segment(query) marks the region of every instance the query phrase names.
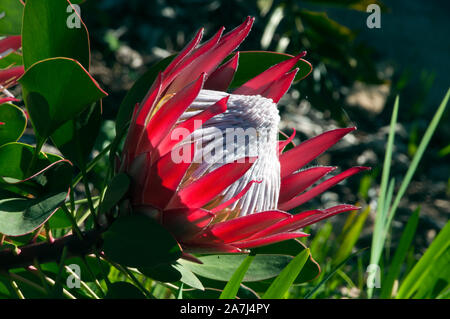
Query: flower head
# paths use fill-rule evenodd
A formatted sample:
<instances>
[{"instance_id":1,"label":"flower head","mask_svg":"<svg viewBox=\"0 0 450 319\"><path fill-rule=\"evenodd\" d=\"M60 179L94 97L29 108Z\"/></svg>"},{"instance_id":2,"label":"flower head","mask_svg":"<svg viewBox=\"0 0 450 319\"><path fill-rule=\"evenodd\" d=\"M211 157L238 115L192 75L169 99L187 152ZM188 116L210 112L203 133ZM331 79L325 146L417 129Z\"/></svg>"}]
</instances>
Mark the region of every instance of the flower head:
<instances>
[{"instance_id":1,"label":"flower head","mask_svg":"<svg viewBox=\"0 0 450 319\"><path fill-rule=\"evenodd\" d=\"M253 23L253 18L247 18L242 25L222 36L223 28L212 38L201 45L202 29L158 76L142 102L136 106L125 144L120 168L133 178L132 197L133 210L153 216L169 230L186 250L200 252L239 252L245 249L308 235L298 230L308 225L341 212L358 209L351 205L340 205L322 210L312 210L293 215L286 212L306 202L346 178L366 168L354 167L306 190L335 167L303 167L355 128L338 129L324 133L285 152L284 147L291 142L294 135L284 141L278 141L278 126L280 119L276 105L292 83L298 70L292 70L305 52L273 66L230 93L226 92L238 67L239 52L224 63L219 65L245 39Z\"/></svg>"}]
</instances>

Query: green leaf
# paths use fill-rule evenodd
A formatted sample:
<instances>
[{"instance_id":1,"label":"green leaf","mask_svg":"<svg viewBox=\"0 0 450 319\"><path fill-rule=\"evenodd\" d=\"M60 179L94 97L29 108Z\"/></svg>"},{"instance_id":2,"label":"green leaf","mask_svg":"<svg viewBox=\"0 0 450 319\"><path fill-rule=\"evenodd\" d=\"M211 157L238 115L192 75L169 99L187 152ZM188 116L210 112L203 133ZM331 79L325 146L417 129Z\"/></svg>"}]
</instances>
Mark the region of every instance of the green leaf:
<instances>
[{"instance_id":1,"label":"green leaf","mask_svg":"<svg viewBox=\"0 0 450 319\"><path fill-rule=\"evenodd\" d=\"M329 273L325 275L323 279L310 290L304 297L304 299L308 299L312 297L332 276L345 264L352 258L358 255L363 252L366 248L364 248L352 254L339 264L334 267Z\"/></svg>"},{"instance_id":2,"label":"green leaf","mask_svg":"<svg viewBox=\"0 0 450 319\"><path fill-rule=\"evenodd\" d=\"M140 267L138 270L146 276L158 281L163 282L175 282L179 281L184 284L196 289L203 290L205 289L199 279L188 269L182 265L178 263L171 264L161 264L157 266L153 267Z\"/></svg>"},{"instance_id":3,"label":"green leaf","mask_svg":"<svg viewBox=\"0 0 450 319\"><path fill-rule=\"evenodd\" d=\"M287 54L273 52L259 51L241 51L239 54L239 65L232 82L229 89L232 89L238 87L259 74L265 71L272 66L288 59L292 58L292 56ZM301 59L296 65L299 69L294 81L300 81L310 74L312 70L311 64L305 60Z\"/></svg>"},{"instance_id":4,"label":"green leaf","mask_svg":"<svg viewBox=\"0 0 450 319\"><path fill-rule=\"evenodd\" d=\"M48 226L49 224L50 229L57 229L68 228L72 226L72 222L71 221L65 212L60 208L54 213L48 221Z\"/></svg>"},{"instance_id":5,"label":"green leaf","mask_svg":"<svg viewBox=\"0 0 450 319\"><path fill-rule=\"evenodd\" d=\"M332 38L336 41L344 42L353 40L356 35L352 30L345 26L340 24L334 20L328 17L327 13L323 12L319 12L306 10L300 10L298 14L302 21L308 25L310 30L320 34L327 39Z\"/></svg>"},{"instance_id":6,"label":"green leaf","mask_svg":"<svg viewBox=\"0 0 450 319\"><path fill-rule=\"evenodd\" d=\"M93 104L74 119L67 122L57 129L51 136L51 138L56 147L61 151L64 156L70 160L80 168L84 168L89 156L91 153L100 129L101 121L101 101Z\"/></svg>"},{"instance_id":7,"label":"green leaf","mask_svg":"<svg viewBox=\"0 0 450 319\"><path fill-rule=\"evenodd\" d=\"M199 264L184 260L180 260L179 263L190 270L197 275L214 280L228 282L236 271L239 265L243 262L247 255L210 255L197 258L203 263ZM292 260L292 256L274 255L256 255L248 271L243 278L243 282L254 282L276 277L284 267Z\"/></svg>"},{"instance_id":8,"label":"green leaf","mask_svg":"<svg viewBox=\"0 0 450 319\"><path fill-rule=\"evenodd\" d=\"M7 279L2 277L0 277L0 298L5 299L12 299L12 294L11 294Z\"/></svg>"},{"instance_id":9,"label":"green leaf","mask_svg":"<svg viewBox=\"0 0 450 319\"><path fill-rule=\"evenodd\" d=\"M143 215L134 215L130 216L123 216L114 221L110 228L103 234L104 243L103 248L106 255L113 260L125 266L136 267L153 267L159 264L170 263L178 259L181 255L181 251L180 247L173 237L157 222L151 218Z\"/></svg>"},{"instance_id":10,"label":"green leaf","mask_svg":"<svg viewBox=\"0 0 450 319\"><path fill-rule=\"evenodd\" d=\"M188 269L179 263L174 264L174 268L180 272L182 276L180 280L183 283L191 287L202 291L205 289L202 283L193 272Z\"/></svg>"},{"instance_id":11,"label":"green leaf","mask_svg":"<svg viewBox=\"0 0 450 319\"><path fill-rule=\"evenodd\" d=\"M67 161L62 160L52 164L44 170L24 181L12 183L18 186L23 183L32 184L34 191L33 198L27 198L19 197L3 199L0 200L0 233L10 236L17 236L29 233L43 224L57 209L65 201L72 176L72 167Z\"/></svg>"},{"instance_id":12,"label":"green leaf","mask_svg":"<svg viewBox=\"0 0 450 319\"><path fill-rule=\"evenodd\" d=\"M389 267L386 277L383 281L381 287L382 288L380 297L383 299L391 298L392 289L394 284L394 281L399 278L400 273L402 265L407 255L410 246L414 238L418 223L419 219L420 207L418 207L410 217L406 226L403 232L398 245L395 252L393 259Z\"/></svg>"},{"instance_id":13,"label":"green leaf","mask_svg":"<svg viewBox=\"0 0 450 319\"><path fill-rule=\"evenodd\" d=\"M0 105L0 123L5 123L2 125L0 125L0 146L7 143L17 141L22 135L26 127L26 116L24 112L18 107L12 104L7 103Z\"/></svg>"},{"instance_id":14,"label":"green leaf","mask_svg":"<svg viewBox=\"0 0 450 319\"><path fill-rule=\"evenodd\" d=\"M163 282L176 282L181 280L182 276L181 272L180 272L171 264L161 264L154 267L140 267L138 270L146 276L158 281Z\"/></svg>"},{"instance_id":15,"label":"green leaf","mask_svg":"<svg viewBox=\"0 0 450 319\"><path fill-rule=\"evenodd\" d=\"M351 253L360 235L366 220L370 212L370 206L368 206L361 212L352 212L348 217L348 219L352 219L351 225L343 233L343 237L340 243L339 248L333 261L334 264L338 264L348 257ZM358 216L355 219L353 221L354 216Z\"/></svg>"},{"instance_id":16,"label":"green leaf","mask_svg":"<svg viewBox=\"0 0 450 319\"><path fill-rule=\"evenodd\" d=\"M450 96L450 89L449 89L429 124L407 171L392 205L389 210L385 209L383 212L387 198L386 192L389 175L389 168L391 164L391 159L396 120L398 109L398 99L397 97L391 121L391 125L386 154L384 164L382 182L380 189L379 201L378 204L379 208L376 215L370 262L372 264L378 264L384 245L385 240L392 221L394 217L399 204L409 185L413 177L421 159L434 133L445 110ZM369 289L368 294L371 298L373 290Z\"/></svg>"},{"instance_id":17,"label":"green leaf","mask_svg":"<svg viewBox=\"0 0 450 319\"><path fill-rule=\"evenodd\" d=\"M170 264L161 264L157 266L153 267L140 267L139 271L145 275L155 280L162 282L176 282L178 281L191 287L200 290L205 290L201 282L195 274L181 264L177 262Z\"/></svg>"},{"instance_id":18,"label":"green leaf","mask_svg":"<svg viewBox=\"0 0 450 319\"><path fill-rule=\"evenodd\" d=\"M309 249L306 249L296 256L283 270L277 277L262 297L264 299L282 299L283 297L290 287L292 285L306 263L310 254Z\"/></svg>"},{"instance_id":19,"label":"green leaf","mask_svg":"<svg viewBox=\"0 0 450 319\"><path fill-rule=\"evenodd\" d=\"M271 254L288 255L292 258L297 255L301 252L307 249L301 242L295 239L292 239L261 247L251 250L256 254ZM314 259L310 253L308 260L305 265L296 279L294 284L299 284L310 281L316 278L320 273L320 267Z\"/></svg>"},{"instance_id":20,"label":"green leaf","mask_svg":"<svg viewBox=\"0 0 450 319\"><path fill-rule=\"evenodd\" d=\"M80 267L80 272L81 280L85 282L92 282L98 279L102 279L104 275L108 273L110 269L110 264L103 260L96 257L91 256L87 256L83 258L86 260L86 264L81 257L74 257L66 259L65 265L76 265ZM59 270L59 266L57 262L50 262L41 264L41 269L46 273L54 275L58 274ZM69 273L65 271L63 273L63 281L66 279Z\"/></svg>"},{"instance_id":21,"label":"green leaf","mask_svg":"<svg viewBox=\"0 0 450 319\"><path fill-rule=\"evenodd\" d=\"M442 290L447 285L450 279L450 222L447 222L446 226L442 229L423 255L406 277L400 286L396 299L419 298L430 298L433 292L436 296L439 291L434 291L437 284L442 286L441 282L446 282L447 284L443 285Z\"/></svg>"},{"instance_id":22,"label":"green leaf","mask_svg":"<svg viewBox=\"0 0 450 319\"><path fill-rule=\"evenodd\" d=\"M24 100L31 120L36 133L42 138L47 138L57 129L66 122L73 119L95 102L107 95L99 86L96 82L82 66L81 64L74 60L66 58L54 58L38 62L28 69L19 81L22 85L23 89Z\"/></svg>"},{"instance_id":23,"label":"green leaf","mask_svg":"<svg viewBox=\"0 0 450 319\"><path fill-rule=\"evenodd\" d=\"M225 284L224 282L215 282L209 281L203 278L202 281L207 281L204 283L205 287L204 290L191 289L187 289L183 291L183 299L219 299L220 295L224 288ZM258 299L259 297L253 290L241 284L237 293L237 299ZM220 285L214 285L218 283Z\"/></svg>"},{"instance_id":24,"label":"green leaf","mask_svg":"<svg viewBox=\"0 0 450 319\"><path fill-rule=\"evenodd\" d=\"M22 41L24 65L26 69L30 68L36 62L50 58L59 57L65 57L75 59L89 71L89 62L90 56L88 34L86 27L80 19L80 27L71 27L72 20L78 18L71 7L69 1L65 0L27 0L24 11L23 22ZM66 73L60 72L59 77Z\"/></svg>"},{"instance_id":25,"label":"green leaf","mask_svg":"<svg viewBox=\"0 0 450 319\"><path fill-rule=\"evenodd\" d=\"M234 299L236 296L239 289L241 283L252 262L255 257L254 255L248 255L244 260L241 265L240 265L232 276L230 280L225 287L220 296L219 299Z\"/></svg>"},{"instance_id":26,"label":"green leaf","mask_svg":"<svg viewBox=\"0 0 450 319\"><path fill-rule=\"evenodd\" d=\"M24 180L28 177L27 172L29 166L35 150L32 146L21 143L9 143L0 147L0 185L1 189L6 190L20 194L22 190L28 183L14 184L10 183ZM33 174L44 169L52 163L62 159L59 156L51 154L40 152L37 157L35 164L31 171ZM31 183L30 187L33 187L33 183Z\"/></svg>"},{"instance_id":27,"label":"green leaf","mask_svg":"<svg viewBox=\"0 0 450 319\"><path fill-rule=\"evenodd\" d=\"M446 108L448 101L450 97L450 88L447 92L426 130L414 156L402 182L393 203L391 208L387 217L385 232L389 229L390 225L395 214L396 210L412 179L418 166L421 159L426 150L429 143L433 135Z\"/></svg>"},{"instance_id":28,"label":"green leaf","mask_svg":"<svg viewBox=\"0 0 450 319\"><path fill-rule=\"evenodd\" d=\"M0 69L5 69L10 67L23 65L23 60L22 55L16 52L12 52L0 59Z\"/></svg>"},{"instance_id":29,"label":"green leaf","mask_svg":"<svg viewBox=\"0 0 450 319\"><path fill-rule=\"evenodd\" d=\"M0 16L4 16L0 20L0 35L20 35L21 33L22 22L23 6L19 0L2 0L0 4Z\"/></svg>"},{"instance_id":30,"label":"green leaf","mask_svg":"<svg viewBox=\"0 0 450 319\"><path fill-rule=\"evenodd\" d=\"M130 178L125 173L120 173L114 177L108 186L104 197L101 205L100 212L103 213L109 212L122 198L127 192L129 188L130 184Z\"/></svg>"},{"instance_id":31,"label":"green leaf","mask_svg":"<svg viewBox=\"0 0 450 319\"><path fill-rule=\"evenodd\" d=\"M145 297L139 289L130 283L126 282L117 282L110 284L108 287L108 291L105 297L105 299L146 299Z\"/></svg>"},{"instance_id":32,"label":"green leaf","mask_svg":"<svg viewBox=\"0 0 450 319\"><path fill-rule=\"evenodd\" d=\"M330 237L332 233L333 229L332 225L329 221L325 223L318 231L312 239L309 245L310 247L311 254L319 263L323 261L328 255L329 250L332 248ZM307 266L306 265L302 271L302 273ZM320 268L319 271L320 273Z\"/></svg>"}]
</instances>

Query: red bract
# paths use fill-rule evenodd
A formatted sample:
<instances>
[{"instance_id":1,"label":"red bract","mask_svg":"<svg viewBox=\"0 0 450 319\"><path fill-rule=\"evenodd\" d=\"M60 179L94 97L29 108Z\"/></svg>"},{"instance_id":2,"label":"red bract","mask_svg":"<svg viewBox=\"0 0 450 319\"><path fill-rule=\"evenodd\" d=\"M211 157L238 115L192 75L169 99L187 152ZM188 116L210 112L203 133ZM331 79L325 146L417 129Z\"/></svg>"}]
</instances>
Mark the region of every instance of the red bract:
<instances>
[{"instance_id":1,"label":"red bract","mask_svg":"<svg viewBox=\"0 0 450 319\"><path fill-rule=\"evenodd\" d=\"M8 68L0 70L0 85L2 90L0 92L3 92L4 88L11 87L17 83L17 79L23 75L24 71L23 66L8 66ZM21 47L21 36L11 36L0 40L0 59L17 50Z\"/></svg>"},{"instance_id":2,"label":"red bract","mask_svg":"<svg viewBox=\"0 0 450 319\"><path fill-rule=\"evenodd\" d=\"M267 142L257 156L247 156L243 159L235 158L225 163L210 165L200 172L197 162L192 163L196 153L195 145L182 138L174 139L172 133L177 129L183 129L192 135L199 131L194 122L221 128L253 121L273 134L273 127L278 125L279 117L272 108L289 88L297 71L293 69L304 53L275 65L246 83L230 94L225 93L238 67L238 54L219 67L220 63L248 36L254 18L247 18L243 24L223 36L223 28L208 41L199 46L203 31L199 31L195 37L157 78L144 99L135 109L124 148L120 170L127 172L132 178L132 205L134 210L154 217L173 234L185 250L197 252L239 252L245 249L308 235L299 231L304 227L339 213L359 209L351 205L341 205L321 210L306 211L293 215L283 211L292 209L308 201L344 179L367 168L363 167L354 167L306 190L335 167L316 167L301 169L355 128L338 129L324 133L283 153L283 149L293 138L275 143ZM171 157L175 153L182 154L187 161L177 162Z\"/></svg>"}]
</instances>

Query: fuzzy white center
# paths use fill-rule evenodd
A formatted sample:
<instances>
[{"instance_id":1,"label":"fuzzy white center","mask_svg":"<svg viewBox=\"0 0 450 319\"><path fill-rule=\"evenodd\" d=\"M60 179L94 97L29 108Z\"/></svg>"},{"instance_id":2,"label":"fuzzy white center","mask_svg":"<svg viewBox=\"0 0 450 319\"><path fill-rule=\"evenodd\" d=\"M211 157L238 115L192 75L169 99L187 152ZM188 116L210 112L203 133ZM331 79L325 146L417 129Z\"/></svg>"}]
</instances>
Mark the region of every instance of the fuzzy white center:
<instances>
[{"instance_id":1,"label":"fuzzy white center","mask_svg":"<svg viewBox=\"0 0 450 319\"><path fill-rule=\"evenodd\" d=\"M254 183L246 194L229 208L241 216L267 210L276 209L277 205L280 187L280 166L277 152L278 138L278 129L280 118L276 104L270 99L259 96L234 95L223 92L207 90L202 90L196 99L179 120L185 120L203 111L221 99L229 95L226 112L217 115L204 123L201 128L196 130L190 137L197 141L201 141L202 149L207 153L213 150L214 157L204 160L204 153L195 153L194 163L198 163L190 173L190 178L197 179L225 164L246 157L257 157L257 159L245 175L226 189L221 196L220 204L236 196L252 181L261 181L261 183Z\"/></svg>"}]
</instances>

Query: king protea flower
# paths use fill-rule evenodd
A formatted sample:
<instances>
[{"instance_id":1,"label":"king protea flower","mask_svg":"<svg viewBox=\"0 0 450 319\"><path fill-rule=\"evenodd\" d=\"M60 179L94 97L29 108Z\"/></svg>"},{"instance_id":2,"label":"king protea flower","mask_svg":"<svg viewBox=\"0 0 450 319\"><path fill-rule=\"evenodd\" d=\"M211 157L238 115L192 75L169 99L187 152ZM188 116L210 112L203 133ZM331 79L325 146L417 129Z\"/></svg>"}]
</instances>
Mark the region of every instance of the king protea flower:
<instances>
[{"instance_id":1,"label":"king protea flower","mask_svg":"<svg viewBox=\"0 0 450 319\"><path fill-rule=\"evenodd\" d=\"M248 35L254 20L248 17L243 24L223 36L224 27L208 41L200 46L203 30L199 31L191 42L175 57L167 68L160 73L141 103L136 105L123 152L120 170L127 172L133 180L131 200L134 211L144 213L155 218L171 232L185 250L196 252L240 252L245 249L308 235L298 230L306 226L339 213L359 209L351 205L341 205L321 210L309 210L294 215L286 212L303 204L344 179L366 168L362 167L353 167L307 190L310 186L336 167L304 167L354 128L335 129L306 141L284 153L285 146L291 142L295 135L284 141L278 141L278 127L280 119L276 104L289 88L298 69L292 70L304 53L275 65L230 93L226 92L238 66L238 52L223 65L219 65ZM225 148L223 134L234 129L246 130L252 128L256 133L243 140L229 140ZM215 155L205 161L202 151L215 149ZM180 156L185 160L179 161Z\"/></svg>"}]
</instances>

